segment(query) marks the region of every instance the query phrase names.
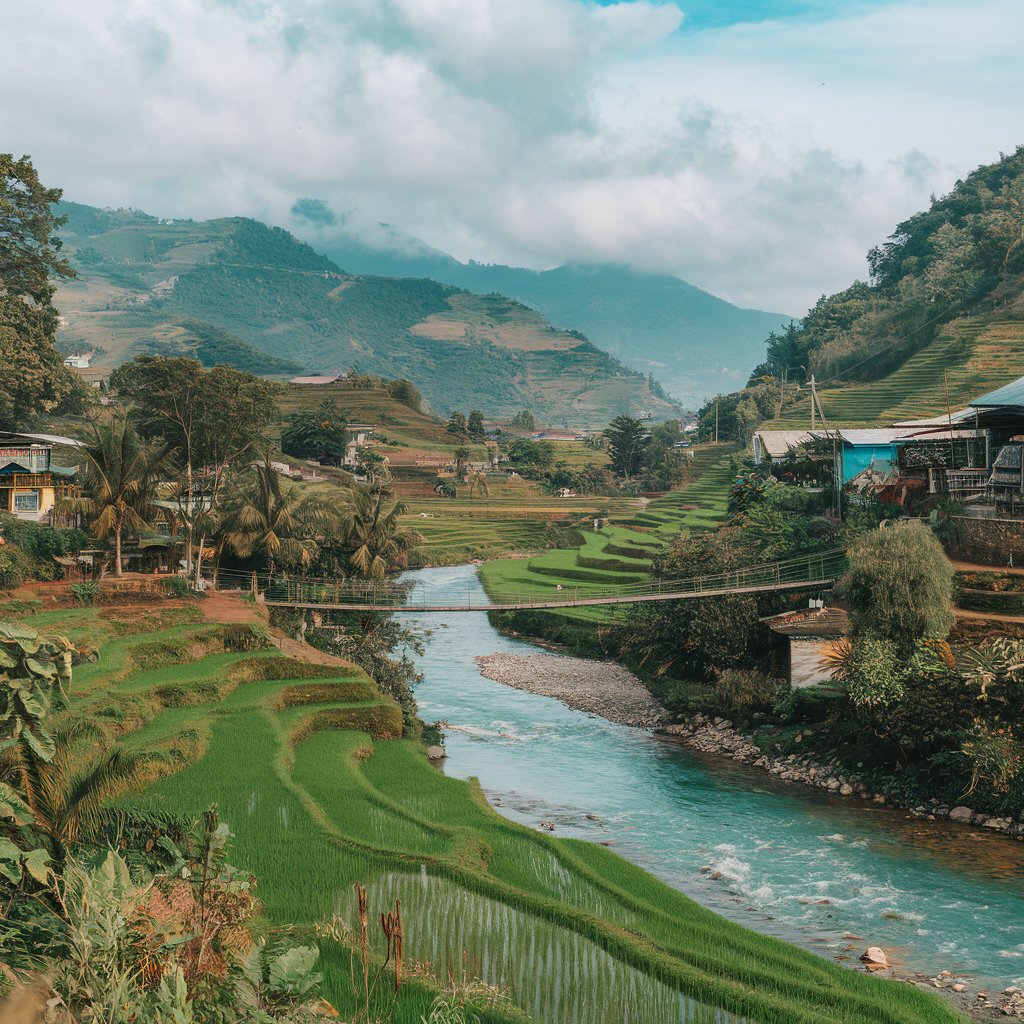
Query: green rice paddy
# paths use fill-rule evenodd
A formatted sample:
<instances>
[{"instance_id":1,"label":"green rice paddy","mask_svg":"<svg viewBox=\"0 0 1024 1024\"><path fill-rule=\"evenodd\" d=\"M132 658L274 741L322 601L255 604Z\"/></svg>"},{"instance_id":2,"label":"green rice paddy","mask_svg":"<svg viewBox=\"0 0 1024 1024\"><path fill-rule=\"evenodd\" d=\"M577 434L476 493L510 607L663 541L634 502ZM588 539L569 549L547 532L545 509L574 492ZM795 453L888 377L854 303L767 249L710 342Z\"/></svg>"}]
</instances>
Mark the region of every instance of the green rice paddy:
<instances>
[{"instance_id":1,"label":"green rice paddy","mask_svg":"<svg viewBox=\"0 0 1024 1024\"><path fill-rule=\"evenodd\" d=\"M515 1008L478 1010L481 1024L536 1021L546 1024L697 1024L743 1020L769 1024L947 1024L958 1017L930 994L860 974L722 919L602 847L552 838L502 818L488 806L478 786L446 777L428 762L418 741L400 739L401 712L357 668L308 664L268 650L243 655L223 649L226 627L150 616L150 632L124 636L115 620L71 610L46 614L46 627L100 643L100 659L75 675L75 706L129 744L152 752L160 768L146 788L125 798L132 804L182 815L197 815L214 803L235 834L231 860L256 874L269 925L309 929L338 915L351 921L353 884L368 885L371 915L402 899L409 957L442 984L451 966L506 989ZM348 951L332 939L321 939L326 996L344 1016L353 1010ZM586 558L612 543L640 554L613 553L631 564L644 562L652 534L614 527L583 546ZM422 977L401 990L392 1015L396 1024L418 1024L436 990Z\"/></svg>"},{"instance_id":2,"label":"green rice paddy","mask_svg":"<svg viewBox=\"0 0 1024 1024\"><path fill-rule=\"evenodd\" d=\"M696 531L716 529L727 519L728 492L734 480L733 457L738 448L728 445L705 445L693 449L693 480L688 486L655 498L640 508L618 509L610 515L610 524L595 532L589 519L581 522L582 545L574 549L551 550L530 559L491 560L481 567L481 579L489 595L496 598L523 597L586 596L613 588L637 586L650 578L652 559L669 545L682 530ZM600 606L561 609L543 613L550 618L597 624L621 621L625 606Z\"/></svg>"}]
</instances>

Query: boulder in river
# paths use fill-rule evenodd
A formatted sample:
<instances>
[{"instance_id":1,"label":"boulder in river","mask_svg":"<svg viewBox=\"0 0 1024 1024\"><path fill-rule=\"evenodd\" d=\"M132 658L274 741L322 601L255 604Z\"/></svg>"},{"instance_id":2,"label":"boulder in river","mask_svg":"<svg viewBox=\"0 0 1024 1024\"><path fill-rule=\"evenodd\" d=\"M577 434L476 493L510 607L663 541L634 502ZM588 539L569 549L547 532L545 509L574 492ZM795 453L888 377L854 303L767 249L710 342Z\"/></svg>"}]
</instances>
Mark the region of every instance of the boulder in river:
<instances>
[{"instance_id":1,"label":"boulder in river","mask_svg":"<svg viewBox=\"0 0 1024 1024\"><path fill-rule=\"evenodd\" d=\"M874 946L868 948L859 958L865 965L866 969L870 971L884 970L890 966L885 952L879 947Z\"/></svg>"},{"instance_id":2,"label":"boulder in river","mask_svg":"<svg viewBox=\"0 0 1024 1024\"><path fill-rule=\"evenodd\" d=\"M427 748L426 755L432 761L438 761L443 760L446 756L446 752L444 748L438 745L432 745Z\"/></svg>"}]
</instances>

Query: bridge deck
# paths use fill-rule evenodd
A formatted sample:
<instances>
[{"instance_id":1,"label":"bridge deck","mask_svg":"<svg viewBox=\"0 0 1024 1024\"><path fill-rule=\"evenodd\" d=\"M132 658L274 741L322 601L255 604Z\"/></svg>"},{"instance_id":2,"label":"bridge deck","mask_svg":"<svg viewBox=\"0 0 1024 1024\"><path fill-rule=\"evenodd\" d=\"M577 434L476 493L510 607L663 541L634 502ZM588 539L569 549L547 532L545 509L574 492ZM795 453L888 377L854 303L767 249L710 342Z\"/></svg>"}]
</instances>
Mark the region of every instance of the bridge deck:
<instances>
[{"instance_id":1,"label":"bridge deck","mask_svg":"<svg viewBox=\"0 0 1024 1024\"><path fill-rule=\"evenodd\" d=\"M573 607L604 606L702 598L773 591L807 589L830 585L835 582L835 576L823 576L812 579L795 581L777 581L728 587L590 597L575 596L547 601L513 599L507 602L483 601L468 593L465 602L437 604L410 600L405 603L375 603L371 600L365 601L318 602L299 600L265 600L265 606L299 608L312 610L363 611L380 611L414 613L431 612L473 612L552 609Z\"/></svg>"}]
</instances>

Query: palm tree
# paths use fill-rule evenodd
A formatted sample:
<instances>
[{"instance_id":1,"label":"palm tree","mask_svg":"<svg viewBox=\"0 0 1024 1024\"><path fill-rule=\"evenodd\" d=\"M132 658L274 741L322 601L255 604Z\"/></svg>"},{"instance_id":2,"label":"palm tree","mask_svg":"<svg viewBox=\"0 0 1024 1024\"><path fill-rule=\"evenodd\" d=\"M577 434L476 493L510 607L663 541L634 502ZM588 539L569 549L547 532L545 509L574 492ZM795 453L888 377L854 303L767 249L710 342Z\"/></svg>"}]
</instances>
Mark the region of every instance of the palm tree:
<instances>
[{"instance_id":1,"label":"palm tree","mask_svg":"<svg viewBox=\"0 0 1024 1024\"><path fill-rule=\"evenodd\" d=\"M84 448L86 463L84 474L85 489L92 496L67 503L69 509L82 513L92 521L91 531L98 539L113 535L115 546L115 576L123 576L122 542L125 532L138 532L151 525L164 511L155 502L158 476L166 460L166 452L142 440L132 426L127 414L114 416L108 423L92 423L93 441Z\"/></svg>"},{"instance_id":2,"label":"palm tree","mask_svg":"<svg viewBox=\"0 0 1024 1024\"><path fill-rule=\"evenodd\" d=\"M226 498L221 523L220 547L231 551L242 558L258 557L279 568L297 568L307 566L316 555L319 546L318 539L331 526L332 512L318 496L306 496L295 486L282 487L279 476L267 463L255 465L252 470L238 479Z\"/></svg>"},{"instance_id":3,"label":"palm tree","mask_svg":"<svg viewBox=\"0 0 1024 1024\"><path fill-rule=\"evenodd\" d=\"M95 839L102 829L104 804L139 779L143 768L151 759L146 755L130 753L121 748L84 754L81 747L85 741L97 742L103 733L93 724L80 720L55 726L51 730L54 746L53 757L43 758L26 742L7 748L0 764L0 780L19 781L25 801L32 813L34 828L48 839L55 861L60 864L74 844Z\"/></svg>"},{"instance_id":4,"label":"palm tree","mask_svg":"<svg viewBox=\"0 0 1024 1024\"><path fill-rule=\"evenodd\" d=\"M364 577L382 578L391 568L406 566L411 548L424 540L417 532L402 530L400 517L406 510L405 505L388 488L353 485L348 502L342 513L342 529L346 544L350 551L349 562Z\"/></svg>"}]
</instances>

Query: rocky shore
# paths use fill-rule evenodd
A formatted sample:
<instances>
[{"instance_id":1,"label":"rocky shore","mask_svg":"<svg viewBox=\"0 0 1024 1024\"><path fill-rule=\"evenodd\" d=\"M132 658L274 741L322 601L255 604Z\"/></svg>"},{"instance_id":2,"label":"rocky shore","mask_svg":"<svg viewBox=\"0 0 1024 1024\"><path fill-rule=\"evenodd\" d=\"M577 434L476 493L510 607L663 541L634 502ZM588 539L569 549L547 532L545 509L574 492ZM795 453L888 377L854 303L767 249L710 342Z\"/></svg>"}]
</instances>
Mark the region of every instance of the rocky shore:
<instances>
[{"instance_id":1,"label":"rocky shore","mask_svg":"<svg viewBox=\"0 0 1024 1024\"><path fill-rule=\"evenodd\" d=\"M477 657L476 662L485 677L514 688L540 695L556 698L574 709L598 715L616 723L644 728L666 727L672 718L639 679L622 666L614 663L556 655L496 653Z\"/></svg>"},{"instance_id":2,"label":"rocky shore","mask_svg":"<svg viewBox=\"0 0 1024 1024\"><path fill-rule=\"evenodd\" d=\"M732 722L719 717L710 717L699 714L688 720L664 726L659 731L667 735L675 737L696 750L726 757L764 770L784 781L810 786L843 796L884 804L887 800L883 794L873 793L857 778L838 769L834 762L819 763L808 757L792 754L776 757L769 755L733 727ZM947 820L966 825L972 825L1024 840L1024 822L980 813L966 806L949 807L935 798L924 804L906 808L913 815L931 820Z\"/></svg>"}]
</instances>

